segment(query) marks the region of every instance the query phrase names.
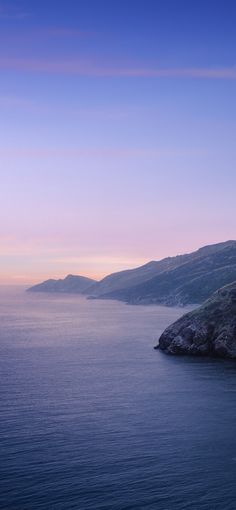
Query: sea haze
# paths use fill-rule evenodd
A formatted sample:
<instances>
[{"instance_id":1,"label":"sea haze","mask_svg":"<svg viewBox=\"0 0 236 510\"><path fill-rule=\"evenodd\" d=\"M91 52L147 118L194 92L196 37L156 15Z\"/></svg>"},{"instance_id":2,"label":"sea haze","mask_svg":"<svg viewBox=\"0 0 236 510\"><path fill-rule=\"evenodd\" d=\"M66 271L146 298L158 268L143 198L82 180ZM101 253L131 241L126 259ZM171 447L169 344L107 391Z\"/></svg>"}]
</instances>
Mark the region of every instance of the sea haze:
<instances>
[{"instance_id":1,"label":"sea haze","mask_svg":"<svg viewBox=\"0 0 236 510\"><path fill-rule=\"evenodd\" d=\"M1 416L0 427L1 439L0 508L10 510L65 510L69 509L88 510L173 510L235 510L236 445L235 434L236 410L236 362L186 357L170 357L152 349L161 332L183 313L183 309L154 306L133 306L113 301L88 300L77 295L55 295L27 293L22 289L2 288L0 295L0 313Z\"/></svg>"}]
</instances>

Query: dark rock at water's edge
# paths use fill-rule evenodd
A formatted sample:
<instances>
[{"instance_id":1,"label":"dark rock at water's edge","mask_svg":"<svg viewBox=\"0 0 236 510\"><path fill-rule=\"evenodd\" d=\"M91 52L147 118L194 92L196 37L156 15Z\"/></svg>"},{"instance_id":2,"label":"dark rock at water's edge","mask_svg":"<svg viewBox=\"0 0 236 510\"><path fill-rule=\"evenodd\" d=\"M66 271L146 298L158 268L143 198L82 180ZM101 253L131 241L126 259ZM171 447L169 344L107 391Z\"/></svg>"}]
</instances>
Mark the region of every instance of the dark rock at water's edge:
<instances>
[{"instance_id":1,"label":"dark rock at water's edge","mask_svg":"<svg viewBox=\"0 0 236 510\"><path fill-rule=\"evenodd\" d=\"M226 358L236 359L236 282L235 282L218 290L200 307L195 310L188 313L179 319L165 330L161 336L158 345L154 348L159 348L167 353L176 355L183 354L207 356L214 356Z\"/></svg>"},{"instance_id":2,"label":"dark rock at water's edge","mask_svg":"<svg viewBox=\"0 0 236 510\"><path fill-rule=\"evenodd\" d=\"M85 293L89 287L95 283L95 280L86 277L74 275L69 275L62 279L50 279L38 284L31 287L27 290L31 292L38 292L59 293Z\"/></svg>"}]
</instances>

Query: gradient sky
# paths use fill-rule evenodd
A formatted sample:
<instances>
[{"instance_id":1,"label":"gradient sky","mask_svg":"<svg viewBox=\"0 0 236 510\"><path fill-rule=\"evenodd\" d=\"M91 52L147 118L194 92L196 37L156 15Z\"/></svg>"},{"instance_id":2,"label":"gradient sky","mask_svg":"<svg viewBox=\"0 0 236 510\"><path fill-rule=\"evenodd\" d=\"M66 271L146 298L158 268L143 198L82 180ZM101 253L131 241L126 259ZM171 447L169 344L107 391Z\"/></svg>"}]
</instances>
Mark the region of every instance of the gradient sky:
<instances>
[{"instance_id":1,"label":"gradient sky","mask_svg":"<svg viewBox=\"0 0 236 510\"><path fill-rule=\"evenodd\" d=\"M73 273L100 277L110 272L144 263L149 260L194 250L202 245L236 238L236 30L236 1L224 0L0 0L0 215L0 282L29 282Z\"/></svg>"}]
</instances>

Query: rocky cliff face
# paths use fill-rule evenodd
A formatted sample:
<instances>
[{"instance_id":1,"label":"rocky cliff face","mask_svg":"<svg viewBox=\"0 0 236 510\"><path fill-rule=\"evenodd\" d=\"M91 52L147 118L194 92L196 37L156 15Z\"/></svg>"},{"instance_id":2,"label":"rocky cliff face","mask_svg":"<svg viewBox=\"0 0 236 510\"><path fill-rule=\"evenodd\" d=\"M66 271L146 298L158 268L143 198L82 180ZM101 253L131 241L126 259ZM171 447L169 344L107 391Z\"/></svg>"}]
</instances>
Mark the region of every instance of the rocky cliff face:
<instances>
[{"instance_id":1,"label":"rocky cliff face","mask_svg":"<svg viewBox=\"0 0 236 510\"><path fill-rule=\"evenodd\" d=\"M194 355L215 356L236 359L236 281L235 283L225 286L217 291L199 308L185 315L166 329L159 339L159 343L156 347L170 354L187 354Z\"/></svg>"}]
</instances>

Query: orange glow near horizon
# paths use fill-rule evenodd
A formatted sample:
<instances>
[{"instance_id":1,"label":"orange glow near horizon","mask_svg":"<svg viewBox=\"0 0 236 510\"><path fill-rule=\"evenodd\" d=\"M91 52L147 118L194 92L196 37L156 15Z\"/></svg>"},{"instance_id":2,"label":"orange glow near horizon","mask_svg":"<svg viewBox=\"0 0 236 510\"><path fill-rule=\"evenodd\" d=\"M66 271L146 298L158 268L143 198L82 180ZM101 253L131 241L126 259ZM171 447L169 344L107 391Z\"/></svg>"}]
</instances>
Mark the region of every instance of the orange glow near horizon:
<instances>
[{"instance_id":1,"label":"orange glow near horizon","mask_svg":"<svg viewBox=\"0 0 236 510\"><path fill-rule=\"evenodd\" d=\"M109 274L129 269L137 268L153 260L160 260L166 257L178 255L182 253L192 252L205 245L225 241L234 238L230 235L225 239L215 237L209 242L207 238L201 244L193 243L189 240L189 244L183 244L182 249L178 250L169 242L162 246L162 250L156 250L152 249L152 252L156 252L156 256L148 255L141 257L135 257L130 254L125 256L112 255L108 256L102 255L89 255L73 256L64 253L59 247L49 248L44 252L40 243L36 243L36 247L32 242L25 246L15 243L15 250L13 240L8 244L3 242L0 254L1 265L0 266L0 285L32 285L48 279L63 279L69 274L84 276L99 281Z\"/></svg>"},{"instance_id":2,"label":"orange glow near horizon","mask_svg":"<svg viewBox=\"0 0 236 510\"><path fill-rule=\"evenodd\" d=\"M79 2L58 0L56 10L53 2L12 1L0 0L1 47L0 52L1 85L0 90L0 170L1 174L0 227L0 284L29 284L52 278L63 278L70 273L100 279L111 273L140 266L150 261L193 251L202 246L236 238L235 194L236 184L235 159L235 85L236 81L234 3L230 1L225 9L213 9L208 2L182 9L172 0L172 10L165 6L168 2L152 0L150 10L144 1L131 2ZM135 4L135 18L130 4ZM27 7L22 13L19 3Z\"/></svg>"},{"instance_id":3,"label":"orange glow near horizon","mask_svg":"<svg viewBox=\"0 0 236 510\"><path fill-rule=\"evenodd\" d=\"M107 264L107 270L101 270L93 271L88 265L87 271L84 269L79 269L79 263L76 268L73 264L73 269L69 263L68 266L68 270L60 269L62 270L48 271L40 271L28 273L28 272L20 274L0 273L0 285L32 285L45 280L50 279L63 279L69 274L79 275L93 279L98 281L102 279L109 274L115 272L122 271L128 269L132 269L141 265L145 264L149 260L139 260L129 261L121 263L118 262L114 263L111 258L111 262Z\"/></svg>"}]
</instances>

